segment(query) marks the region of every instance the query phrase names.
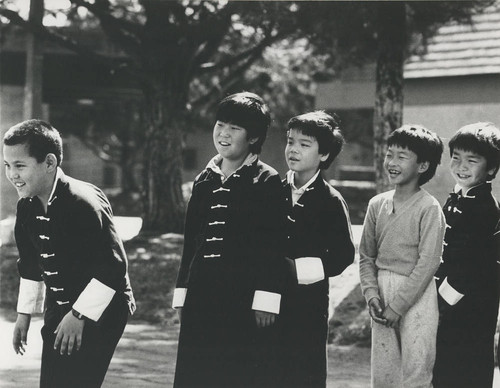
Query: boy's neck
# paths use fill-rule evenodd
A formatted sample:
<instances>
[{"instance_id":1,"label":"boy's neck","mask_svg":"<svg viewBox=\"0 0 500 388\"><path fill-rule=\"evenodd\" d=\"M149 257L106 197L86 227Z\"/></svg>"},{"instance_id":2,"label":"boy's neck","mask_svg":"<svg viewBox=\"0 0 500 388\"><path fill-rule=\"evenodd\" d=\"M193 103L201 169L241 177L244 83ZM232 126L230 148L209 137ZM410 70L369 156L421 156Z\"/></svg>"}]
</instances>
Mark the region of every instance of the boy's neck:
<instances>
[{"instance_id":1,"label":"boy's neck","mask_svg":"<svg viewBox=\"0 0 500 388\"><path fill-rule=\"evenodd\" d=\"M294 171L294 181L293 181L296 188L299 189L307 183L318 171L319 170L316 171L303 173Z\"/></svg>"},{"instance_id":2,"label":"boy's neck","mask_svg":"<svg viewBox=\"0 0 500 388\"><path fill-rule=\"evenodd\" d=\"M220 168L225 177L228 177L241 167L247 158L248 158L249 154L248 154L243 158L238 160L234 160L223 158L222 159L221 163Z\"/></svg>"},{"instance_id":3,"label":"boy's neck","mask_svg":"<svg viewBox=\"0 0 500 388\"><path fill-rule=\"evenodd\" d=\"M394 200L398 202L404 202L420 190L420 187L417 180L414 182L408 182L407 184L401 185L396 185L395 189Z\"/></svg>"},{"instance_id":4,"label":"boy's neck","mask_svg":"<svg viewBox=\"0 0 500 388\"><path fill-rule=\"evenodd\" d=\"M45 213L47 212L48 204L52 190L54 186L57 175L57 171L53 174L51 179L47 179L47 185L43 193L37 195L41 202L43 206Z\"/></svg>"}]
</instances>

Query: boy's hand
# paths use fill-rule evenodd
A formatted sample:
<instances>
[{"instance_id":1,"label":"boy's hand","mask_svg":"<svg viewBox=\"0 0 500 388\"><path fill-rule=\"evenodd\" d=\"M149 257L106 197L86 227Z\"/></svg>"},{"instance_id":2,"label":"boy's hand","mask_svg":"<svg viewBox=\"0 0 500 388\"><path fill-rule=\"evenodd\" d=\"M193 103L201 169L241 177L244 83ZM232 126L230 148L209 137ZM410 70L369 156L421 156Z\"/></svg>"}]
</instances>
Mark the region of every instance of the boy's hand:
<instances>
[{"instance_id":1,"label":"boy's hand","mask_svg":"<svg viewBox=\"0 0 500 388\"><path fill-rule=\"evenodd\" d=\"M386 321L386 326L391 328L395 328L398 324L401 317L401 316L394 311L390 306L387 306L384 311L382 315L383 317Z\"/></svg>"},{"instance_id":2,"label":"boy's hand","mask_svg":"<svg viewBox=\"0 0 500 388\"><path fill-rule=\"evenodd\" d=\"M270 326L274 324L276 319L276 314L263 311L255 310L255 316L257 327L262 328Z\"/></svg>"},{"instance_id":3,"label":"boy's hand","mask_svg":"<svg viewBox=\"0 0 500 388\"><path fill-rule=\"evenodd\" d=\"M60 354L62 355L66 354L70 356L74 349L77 351L81 348L83 328L85 324L85 320L81 320L73 316L71 309L64 317L55 330L56 336L54 344L54 349L57 350L60 346Z\"/></svg>"},{"instance_id":4,"label":"boy's hand","mask_svg":"<svg viewBox=\"0 0 500 388\"><path fill-rule=\"evenodd\" d=\"M369 308L369 312L372 319L377 323L384 325L387 323L385 319L383 319L382 314L383 312L380 300L380 299L375 297L371 299L370 300L368 304Z\"/></svg>"},{"instance_id":5,"label":"boy's hand","mask_svg":"<svg viewBox=\"0 0 500 388\"><path fill-rule=\"evenodd\" d=\"M27 344L27 335L30 325L31 315L27 314L18 313L14 329L13 336L13 347L16 353L22 355L26 352L25 347Z\"/></svg>"}]
</instances>

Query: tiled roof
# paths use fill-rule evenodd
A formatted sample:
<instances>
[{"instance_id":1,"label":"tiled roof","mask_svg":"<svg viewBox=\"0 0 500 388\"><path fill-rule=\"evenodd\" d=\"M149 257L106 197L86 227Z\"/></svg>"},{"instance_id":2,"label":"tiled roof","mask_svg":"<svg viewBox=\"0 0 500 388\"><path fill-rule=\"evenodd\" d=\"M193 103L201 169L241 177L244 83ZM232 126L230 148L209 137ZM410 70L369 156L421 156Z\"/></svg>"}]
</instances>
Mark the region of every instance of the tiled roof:
<instances>
[{"instance_id":1,"label":"tiled roof","mask_svg":"<svg viewBox=\"0 0 500 388\"><path fill-rule=\"evenodd\" d=\"M487 8L481 13L472 17L472 25L452 23L439 28L435 36L430 39L426 53L422 56L415 55L409 58L405 65L404 78L422 78L482 74L500 74L500 1L492 6Z\"/></svg>"}]
</instances>

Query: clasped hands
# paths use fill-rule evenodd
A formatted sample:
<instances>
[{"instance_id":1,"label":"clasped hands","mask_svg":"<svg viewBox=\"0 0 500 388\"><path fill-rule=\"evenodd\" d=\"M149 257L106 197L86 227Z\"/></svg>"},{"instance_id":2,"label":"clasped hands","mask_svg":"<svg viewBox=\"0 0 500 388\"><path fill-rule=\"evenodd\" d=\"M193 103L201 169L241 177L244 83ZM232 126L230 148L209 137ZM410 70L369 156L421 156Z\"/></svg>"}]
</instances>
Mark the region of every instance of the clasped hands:
<instances>
[{"instance_id":1,"label":"clasped hands","mask_svg":"<svg viewBox=\"0 0 500 388\"><path fill-rule=\"evenodd\" d=\"M376 297L370 299L368 304L370 316L375 322L390 328L394 328L398 326L401 316L394 311L389 305L383 310L380 299Z\"/></svg>"}]
</instances>

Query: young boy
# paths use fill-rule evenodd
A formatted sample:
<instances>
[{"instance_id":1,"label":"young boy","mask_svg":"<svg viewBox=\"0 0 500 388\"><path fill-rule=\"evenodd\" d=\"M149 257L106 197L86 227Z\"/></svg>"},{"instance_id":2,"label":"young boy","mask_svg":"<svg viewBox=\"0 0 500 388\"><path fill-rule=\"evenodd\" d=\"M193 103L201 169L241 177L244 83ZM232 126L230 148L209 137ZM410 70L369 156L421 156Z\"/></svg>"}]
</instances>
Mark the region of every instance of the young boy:
<instances>
[{"instance_id":1,"label":"young boy","mask_svg":"<svg viewBox=\"0 0 500 388\"><path fill-rule=\"evenodd\" d=\"M15 230L16 241L19 252L18 269L21 277L17 309L18 314L13 337L14 350L19 354L24 354L31 314L43 311L45 293L45 313L42 331L43 343L40 388L65 387L100 387L117 344L123 332L128 316L135 308L127 272L127 261L123 247L114 227L111 208L104 194L95 186L66 176L60 168L62 160L62 142L59 132L48 123L38 120L28 120L11 127L5 134L3 140L3 153L7 177L16 189L20 198L18 203Z\"/></svg>"},{"instance_id":2,"label":"young boy","mask_svg":"<svg viewBox=\"0 0 500 388\"><path fill-rule=\"evenodd\" d=\"M442 251L445 226L444 216L437 200L420 187L434 176L437 166L440 162L443 146L441 139L434 133L419 125L404 125L389 136L384 165L390 182L396 189L378 195L370 200L365 218L360 246L360 272L361 288L373 320L371 361L372 387L380 388L401 387L432 387L432 373L435 357L435 346L438 318L436 287L433 276L439 265Z\"/></svg>"},{"instance_id":3,"label":"young boy","mask_svg":"<svg viewBox=\"0 0 500 388\"><path fill-rule=\"evenodd\" d=\"M497 319L499 299L498 287L499 283L498 270L500 226L500 205L491 193L491 181L497 173L500 162L500 130L491 123L480 122L462 127L450 140L449 145L451 159L450 166L451 173L456 183L455 190L450 195L444 206L447 226L443 256L443 260L436 274L439 295L440 321L438 330L436 363L434 370L434 387L461 387L488 388L492 386L494 366L494 338Z\"/></svg>"},{"instance_id":4,"label":"young boy","mask_svg":"<svg viewBox=\"0 0 500 388\"><path fill-rule=\"evenodd\" d=\"M280 308L280 273L283 266L282 248L283 240L283 201L281 195L281 181L276 171L258 159L270 122L269 109L260 97L252 93L242 92L227 97L219 103L213 133L213 142L218 153L195 180L186 215L184 247L172 307L182 310L181 323L174 387L225 387L260 386L265 380L261 374L267 365L265 357L270 354L261 352L266 344L262 339L274 323Z\"/></svg>"},{"instance_id":5,"label":"young boy","mask_svg":"<svg viewBox=\"0 0 500 388\"><path fill-rule=\"evenodd\" d=\"M282 387L326 387L327 357L326 348L328 331L329 277L339 275L354 259L354 249L347 207L341 195L322 178L321 171L328 168L341 150L344 142L338 124L332 116L322 111L316 111L296 116L289 120L287 127L287 145L285 149L285 158L290 169L283 183L287 205L287 245L285 250L290 270L286 290L284 294L281 321L284 336L283 373Z\"/></svg>"}]
</instances>

